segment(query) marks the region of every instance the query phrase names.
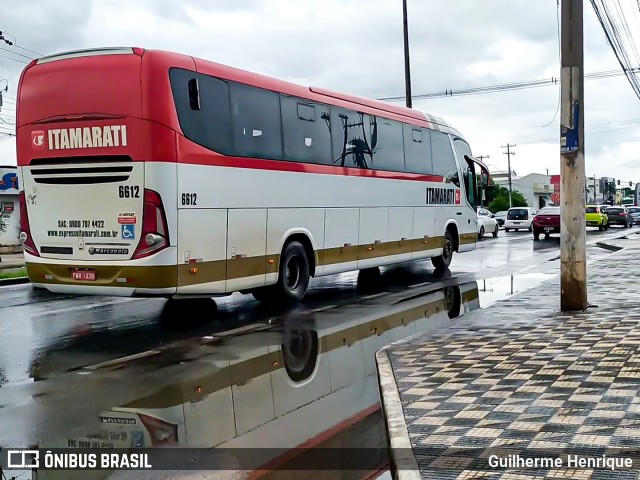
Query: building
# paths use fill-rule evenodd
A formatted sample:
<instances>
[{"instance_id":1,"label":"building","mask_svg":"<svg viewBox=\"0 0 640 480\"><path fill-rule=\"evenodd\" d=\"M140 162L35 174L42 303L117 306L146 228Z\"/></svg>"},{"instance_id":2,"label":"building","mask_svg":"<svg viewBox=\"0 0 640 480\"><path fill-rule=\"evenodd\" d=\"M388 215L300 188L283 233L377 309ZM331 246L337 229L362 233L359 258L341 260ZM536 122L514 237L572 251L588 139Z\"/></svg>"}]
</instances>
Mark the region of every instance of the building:
<instances>
[{"instance_id":1,"label":"building","mask_svg":"<svg viewBox=\"0 0 640 480\"><path fill-rule=\"evenodd\" d=\"M622 198L622 189L618 186L620 181L610 177L602 177L600 178L593 176L585 178L585 202L588 204L597 204L610 201L614 203L619 203ZM551 182L555 188L552 197L554 204L560 205L560 175L551 175ZM631 182L627 182L630 193L633 189Z\"/></svg>"},{"instance_id":2,"label":"building","mask_svg":"<svg viewBox=\"0 0 640 480\"><path fill-rule=\"evenodd\" d=\"M13 166L0 166L0 253L4 253L21 250L19 238L20 228L19 187L19 181L17 168Z\"/></svg>"},{"instance_id":3,"label":"building","mask_svg":"<svg viewBox=\"0 0 640 480\"><path fill-rule=\"evenodd\" d=\"M543 174L532 173L524 176L517 176L514 170L512 173L512 189L521 193L527 202L528 206L538 209L542 208L547 205L558 204L551 199L554 193L554 186L551 181L551 176ZM496 184L508 188L509 184L508 174L505 173L491 174L491 176Z\"/></svg>"}]
</instances>

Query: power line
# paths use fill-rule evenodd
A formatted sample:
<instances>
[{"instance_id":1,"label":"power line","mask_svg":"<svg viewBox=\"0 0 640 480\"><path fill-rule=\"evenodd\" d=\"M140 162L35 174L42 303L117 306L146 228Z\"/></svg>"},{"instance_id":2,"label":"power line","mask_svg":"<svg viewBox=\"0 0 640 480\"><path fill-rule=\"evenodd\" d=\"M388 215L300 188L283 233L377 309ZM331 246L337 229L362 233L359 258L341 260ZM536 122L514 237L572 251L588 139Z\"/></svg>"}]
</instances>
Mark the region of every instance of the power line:
<instances>
[{"instance_id":1,"label":"power line","mask_svg":"<svg viewBox=\"0 0 640 480\"><path fill-rule=\"evenodd\" d=\"M4 31L0 31L0 41L4 41L7 45L12 46L13 46L22 50L25 51L32 53L38 56L42 56L44 55L40 53L21 46L16 43L16 37L12 34L8 32ZM8 35L12 37L13 37L13 41L10 40L5 37Z\"/></svg>"},{"instance_id":2,"label":"power line","mask_svg":"<svg viewBox=\"0 0 640 480\"><path fill-rule=\"evenodd\" d=\"M414 100L438 98L492 93L504 91L509 91L541 87L559 85L560 79L557 77L552 77L548 79L544 79L512 82L471 87L464 87L452 89L439 90L417 95L412 95ZM611 78L626 75L626 73L618 70L609 70L585 74L585 79L600 79ZM392 102L404 100L405 96L388 96L376 98L379 100ZM629 73L640 73L640 67L629 68Z\"/></svg>"},{"instance_id":3,"label":"power line","mask_svg":"<svg viewBox=\"0 0 640 480\"><path fill-rule=\"evenodd\" d=\"M618 16L617 20L604 0L590 0L598 21L602 28L606 38L616 57L636 96L640 99L640 84L635 75L637 69L632 68L630 59L625 44L625 37L629 42L637 61L640 57L636 48L620 5L618 0L616 2Z\"/></svg>"},{"instance_id":4,"label":"power line","mask_svg":"<svg viewBox=\"0 0 640 480\"><path fill-rule=\"evenodd\" d=\"M17 56L22 57L29 60L30 61L34 59L33 57L27 56L13 51L3 47L0 47L0 50L5 51Z\"/></svg>"}]
</instances>

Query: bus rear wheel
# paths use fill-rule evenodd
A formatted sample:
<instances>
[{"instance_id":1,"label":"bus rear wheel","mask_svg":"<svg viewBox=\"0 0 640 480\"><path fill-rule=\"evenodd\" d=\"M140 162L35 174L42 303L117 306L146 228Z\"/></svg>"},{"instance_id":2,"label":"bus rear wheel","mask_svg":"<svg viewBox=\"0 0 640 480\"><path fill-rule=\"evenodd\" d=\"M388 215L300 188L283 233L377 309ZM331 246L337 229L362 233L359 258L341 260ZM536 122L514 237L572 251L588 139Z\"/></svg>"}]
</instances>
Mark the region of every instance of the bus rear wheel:
<instances>
[{"instance_id":1,"label":"bus rear wheel","mask_svg":"<svg viewBox=\"0 0 640 480\"><path fill-rule=\"evenodd\" d=\"M432 257L431 261L436 270L443 270L449 267L451 263L454 251L454 244L453 237L449 229L444 234L444 240L443 251L441 255L437 257Z\"/></svg>"},{"instance_id":2,"label":"bus rear wheel","mask_svg":"<svg viewBox=\"0 0 640 480\"><path fill-rule=\"evenodd\" d=\"M276 302L287 303L299 302L305 296L310 280L310 268L309 261L304 246L296 240L287 244L284 248L280 259L278 280L276 284L274 285L257 289L252 292L253 296L259 301L265 303L272 303Z\"/></svg>"}]
</instances>

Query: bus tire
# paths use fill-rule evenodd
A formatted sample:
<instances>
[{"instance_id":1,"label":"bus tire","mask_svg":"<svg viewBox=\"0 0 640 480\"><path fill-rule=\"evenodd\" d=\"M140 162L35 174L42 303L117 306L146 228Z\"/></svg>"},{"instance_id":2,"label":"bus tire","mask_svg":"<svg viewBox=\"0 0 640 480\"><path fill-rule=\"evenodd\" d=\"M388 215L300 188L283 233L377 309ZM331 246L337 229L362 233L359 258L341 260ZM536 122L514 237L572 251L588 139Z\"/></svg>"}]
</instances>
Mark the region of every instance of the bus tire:
<instances>
[{"instance_id":1,"label":"bus tire","mask_svg":"<svg viewBox=\"0 0 640 480\"><path fill-rule=\"evenodd\" d=\"M302 300L307 291L310 279L310 268L309 261L304 246L295 240L285 245L280 260L278 280L275 286L276 294L282 300L286 302L296 302Z\"/></svg>"},{"instance_id":2,"label":"bus tire","mask_svg":"<svg viewBox=\"0 0 640 480\"><path fill-rule=\"evenodd\" d=\"M450 230L446 230L444 236L443 253L439 256L431 258L432 264L436 270L443 270L449 267L451 263L454 251L454 244L453 237Z\"/></svg>"}]
</instances>

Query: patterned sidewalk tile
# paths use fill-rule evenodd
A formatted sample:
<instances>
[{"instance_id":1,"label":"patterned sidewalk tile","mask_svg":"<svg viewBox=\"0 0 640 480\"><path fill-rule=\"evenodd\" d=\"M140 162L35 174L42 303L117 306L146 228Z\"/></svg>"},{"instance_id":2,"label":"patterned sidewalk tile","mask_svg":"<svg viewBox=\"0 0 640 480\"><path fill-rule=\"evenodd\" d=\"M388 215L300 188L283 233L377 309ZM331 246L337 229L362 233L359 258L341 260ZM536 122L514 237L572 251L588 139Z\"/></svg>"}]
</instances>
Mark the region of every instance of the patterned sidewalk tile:
<instances>
[{"instance_id":1,"label":"patterned sidewalk tile","mask_svg":"<svg viewBox=\"0 0 640 480\"><path fill-rule=\"evenodd\" d=\"M640 269L636 268L640 248L629 248L591 266L589 273L589 299L592 306L587 311L573 314L558 312L559 280L554 280L488 308L468 314L454 328L421 336L391 346L387 351L396 378L410 439L423 478L446 479L496 478L507 479L544 478L637 479L639 470L625 471L598 468L572 469L551 468L512 470L489 468L485 460L477 462L482 455L504 447L519 452L547 451L551 454L603 455L616 449L640 448ZM427 454L434 448L449 449L449 454ZM467 457L454 454L467 451Z\"/></svg>"}]
</instances>

